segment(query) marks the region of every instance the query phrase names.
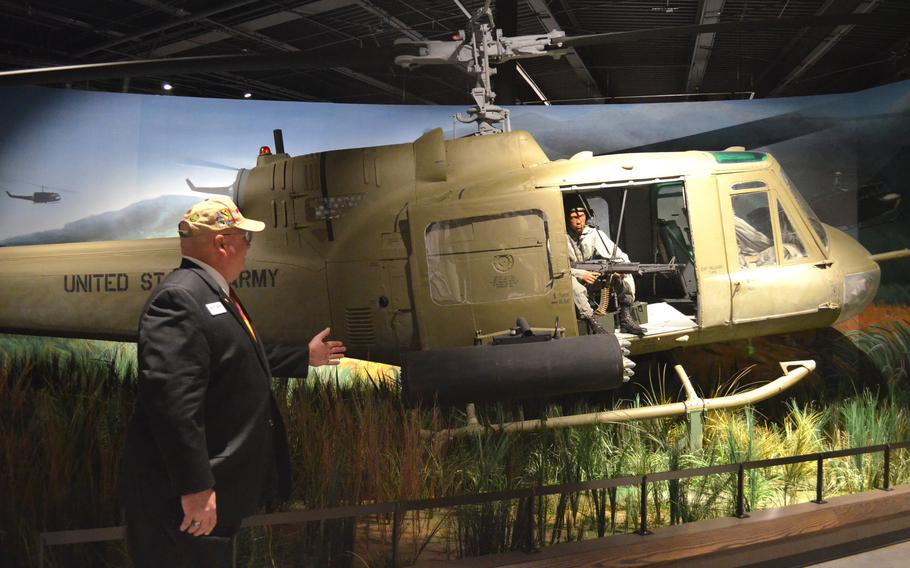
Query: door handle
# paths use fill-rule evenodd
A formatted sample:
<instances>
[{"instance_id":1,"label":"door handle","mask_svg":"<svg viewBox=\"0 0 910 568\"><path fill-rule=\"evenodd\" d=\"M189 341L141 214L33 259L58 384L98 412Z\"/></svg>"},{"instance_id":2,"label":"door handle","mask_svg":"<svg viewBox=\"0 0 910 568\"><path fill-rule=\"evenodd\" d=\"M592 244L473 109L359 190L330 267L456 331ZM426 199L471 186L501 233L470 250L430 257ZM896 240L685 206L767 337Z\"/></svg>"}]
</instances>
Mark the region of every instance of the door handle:
<instances>
[{"instance_id":1,"label":"door handle","mask_svg":"<svg viewBox=\"0 0 910 568\"><path fill-rule=\"evenodd\" d=\"M825 260L818 262L814 263L814 266L821 269L824 269L828 268L833 265L833 261L831 260Z\"/></svg>"}]
</instances>

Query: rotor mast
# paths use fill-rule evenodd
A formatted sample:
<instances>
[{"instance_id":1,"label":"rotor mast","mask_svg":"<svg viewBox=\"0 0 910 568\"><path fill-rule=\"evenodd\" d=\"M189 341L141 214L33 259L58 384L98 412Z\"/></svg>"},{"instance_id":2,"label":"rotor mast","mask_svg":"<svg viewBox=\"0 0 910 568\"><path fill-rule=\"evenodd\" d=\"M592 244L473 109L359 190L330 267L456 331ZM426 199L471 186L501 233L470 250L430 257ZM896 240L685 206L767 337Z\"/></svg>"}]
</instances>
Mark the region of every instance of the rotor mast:
<instances>
[{"instance_id":1,"label":"rotor mast","mask_svg":"<svg viewBox=\"0 0 910 568\"><path fill-rule=\"evenodd\" d=\"M490 63L490 51L499 48L501 41L501 31L494 28L492 13L487 5L470 20L471 28L470 40L472 59L466 66L467 71L475 76L475 86L470 92L476 104L469 108L466 115L456 114L455 119L464 124L476 123L480 135L491 134L511 130L509 110L495 104L496 93L492 88L492 77L497 71ZM464 31L459 31L460 36L464 38ZM499 123L504 123L501 129Z\"/></svg>"},{"instance_id":2,"label":"rotor mast","mask_svg":"<svg viewBox=\"0 0 910 568\"><path fill-rule=\"evenodd\" d=\"M509 110L495 104L496 93L492 89L491 78L497 71L494 65L512 60L544 56L558 58L566 53L566 49L552 49L553 45L559 45L559 39L565 36L564 32L556 30L540 35L507 37L494 24L492 12L489 1L469 19L469 33L460 29L455 41L417 41L409 39L395 40L395 47L403 52L395 58L395 63L407 69L423 65L456 65L475 78L475 84L470 93L476 104L467 109L465 116L460 113L455 115L456 120L465 124L476 123L480 135L510 131ZM469 13L456 1L464 12Z\"/></svg>"}]
</instances>

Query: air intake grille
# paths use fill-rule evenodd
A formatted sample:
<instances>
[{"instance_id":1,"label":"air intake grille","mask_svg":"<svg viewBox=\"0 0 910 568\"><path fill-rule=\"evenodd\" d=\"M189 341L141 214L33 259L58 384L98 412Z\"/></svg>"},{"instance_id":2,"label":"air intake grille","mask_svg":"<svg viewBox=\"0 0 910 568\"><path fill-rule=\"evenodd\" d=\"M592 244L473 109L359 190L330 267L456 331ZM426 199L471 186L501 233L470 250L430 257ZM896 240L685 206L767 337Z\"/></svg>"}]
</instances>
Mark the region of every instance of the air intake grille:
<instances>
[{"instance_id":1,"label":"air intake grille","mask_svg":"<svg viewBox=\"0 0 910 568\"><path fill-rule=\"evenodd\" d=\"M371 312L371 308L367 307L361 308L347 308L345 311L345 317L347 332L347 338L350 343L356 345L365 345L374 343L375 336Z\"/></svg>"}]
</instances>

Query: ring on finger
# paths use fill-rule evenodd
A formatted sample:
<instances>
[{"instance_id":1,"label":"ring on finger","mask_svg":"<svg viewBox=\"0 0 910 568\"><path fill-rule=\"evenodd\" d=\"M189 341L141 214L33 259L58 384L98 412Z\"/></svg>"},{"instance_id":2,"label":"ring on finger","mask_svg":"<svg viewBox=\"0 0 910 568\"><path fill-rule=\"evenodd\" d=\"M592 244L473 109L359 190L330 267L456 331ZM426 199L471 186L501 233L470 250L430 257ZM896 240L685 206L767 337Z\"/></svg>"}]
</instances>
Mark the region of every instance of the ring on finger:
<instances>
[{"instance_id":1,"label":"ring on finger","mask_svg":"<svg viewBox=\"0 0 910 568\"><path fill-rule=\"evenodd\" d=\"M195 520L190 523L189 527L195 529L193 528L197 528L202 524L198 521L195 521Z\"/></svg>"}]
</instances>

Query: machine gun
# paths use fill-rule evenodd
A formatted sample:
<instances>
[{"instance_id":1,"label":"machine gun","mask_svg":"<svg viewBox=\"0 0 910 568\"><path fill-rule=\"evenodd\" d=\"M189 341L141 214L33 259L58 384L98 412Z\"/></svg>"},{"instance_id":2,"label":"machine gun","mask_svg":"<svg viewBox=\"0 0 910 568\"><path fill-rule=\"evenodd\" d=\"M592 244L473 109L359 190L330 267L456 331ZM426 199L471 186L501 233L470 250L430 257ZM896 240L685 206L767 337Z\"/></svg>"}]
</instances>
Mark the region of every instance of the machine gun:
<instances>
[{"instance_id":1,"label":"machine gun","mask_svg":"<svg viewBox=\"0 0 910 568\"><path fill-rule=\"evenodd\" d=\"M615 261L604 259L593 259L588 261L572 263L572 268L585 270L591 272L599 272L603 277L614 273L625 274L636 274L640 275L656 273L667 273L676 272L684 265L675 263L663 264L649 264L633 262Z\"/></svg>"}]
</instances>

